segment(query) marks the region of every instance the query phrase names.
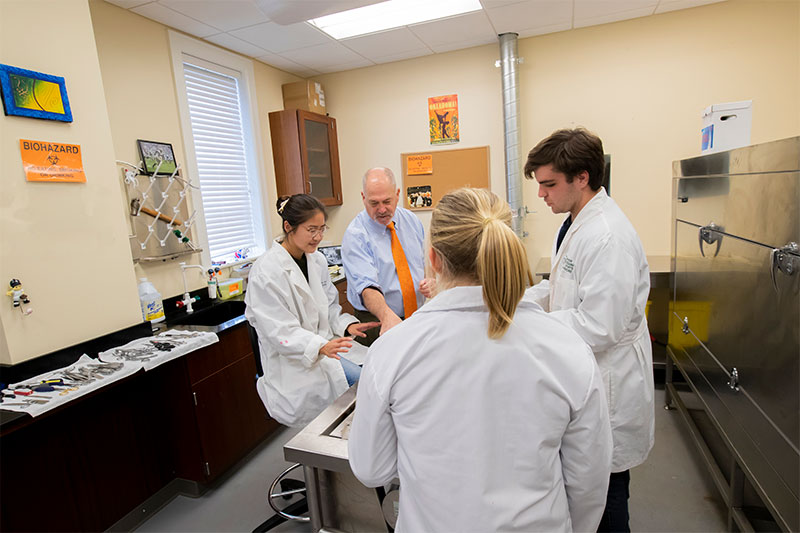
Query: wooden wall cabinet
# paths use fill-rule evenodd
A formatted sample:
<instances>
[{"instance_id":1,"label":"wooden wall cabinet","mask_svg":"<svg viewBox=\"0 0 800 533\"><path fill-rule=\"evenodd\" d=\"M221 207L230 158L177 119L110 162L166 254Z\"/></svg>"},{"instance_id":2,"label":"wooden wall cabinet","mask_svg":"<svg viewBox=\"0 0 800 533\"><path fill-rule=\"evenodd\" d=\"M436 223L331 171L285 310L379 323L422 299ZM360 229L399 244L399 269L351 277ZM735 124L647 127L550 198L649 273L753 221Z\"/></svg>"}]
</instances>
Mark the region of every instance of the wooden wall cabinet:
<instances>
[{"instance_id":1,"label":"wooden wall cabinet","mask_svg":"<svg viewBox=\"0 0 800 533\"><path fill-rule=\"evenodd\" d=\"M315 196L326 206L342 205L341 184L336 123L334 118L302 110L292 109L269 113L269 118L273 156L278 196L305 193Z\"/></svg>"}]
</instances>

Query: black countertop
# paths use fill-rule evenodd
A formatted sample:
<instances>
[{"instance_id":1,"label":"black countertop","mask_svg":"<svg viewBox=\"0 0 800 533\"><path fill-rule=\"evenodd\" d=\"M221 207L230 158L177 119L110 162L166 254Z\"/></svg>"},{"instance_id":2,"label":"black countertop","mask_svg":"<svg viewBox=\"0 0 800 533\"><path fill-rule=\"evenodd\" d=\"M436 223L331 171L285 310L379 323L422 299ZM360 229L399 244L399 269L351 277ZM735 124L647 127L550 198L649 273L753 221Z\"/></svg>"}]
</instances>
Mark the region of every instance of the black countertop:
<instances>
[{"instance_id":1,"label":"black countertop","mask_svg":"<svg viewBox=\"0 0 800 533\"><path fill-rule=\"evenodd\" d=\"M149 336L169 329L173 320L185 315L185 311L176 307L175 302L183 298L181 296L164 299L164 306L167 319L163 323L154 325L149 322L144 322L71 346L13 365L0 365L0 384L4 389L8 384L21 382L44 373L50 372L73 364L84 354L96 359L99 353L120 346L137 339ZM228 300L217 299L213 300L207 298L207 289L203 288L191 293L192 296L199 295L201 300L193 304L193 310L199 311L230 300L244 301L244 294ZM2 409L2 403L0 403L0 428L22 419L31 419L30 414ZM56 409L68 406L68 403Z\"/></svg>"}]
</instances>

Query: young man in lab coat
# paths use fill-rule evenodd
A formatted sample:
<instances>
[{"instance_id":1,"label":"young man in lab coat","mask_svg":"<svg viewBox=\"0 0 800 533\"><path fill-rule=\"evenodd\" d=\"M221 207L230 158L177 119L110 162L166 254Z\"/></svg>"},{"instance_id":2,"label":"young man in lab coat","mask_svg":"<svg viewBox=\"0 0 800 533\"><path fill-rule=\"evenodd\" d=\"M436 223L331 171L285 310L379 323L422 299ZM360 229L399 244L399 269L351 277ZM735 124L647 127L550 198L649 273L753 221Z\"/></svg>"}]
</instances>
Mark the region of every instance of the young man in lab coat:
<instances>
[{"instance_id":1,"label":"young man in lab coat","mask_svg":"<svg viewBox=\"0 0 800 533\"><path fill-rule=\"evenodd\" d=\"M420 221L412 212L397 206L400 192L391 169L377 167L367 171L362 180L362 198L365 209L358 214L347 227L342 242L342 259L348 285L347 292L348 300L356 311L356 317L364 322L381 321L381 335L405 319L424 302L424 298L431 295L433 280L424 278L424 230ZM410 275L408 294L404 296L403 285L396 264L398 260L407 262L407 271ZM377 330L367 331L366 339L355 339L369 346L377 339ZM392 238L397 238L402 248L402 258L395 257L392 246Z\"/></svg>"},{"instance_id":2,"label":"young man in lab coat","mask_svg":"<svg viewBox=\"0 0 800 533\"><path fill-rule=\"evenodd\" d=\"M602 142L598 137L582 129L556 131L529 152L524 174L538 182L538 194L556 214L568 214L555 239L552 250L550 278L528 290L546 310L573 329L590 345L601 370L606 390L614 444L611 474L606 508L598 531L630 531L628 523L629 469L644 462L654 442L654 400L651 344L645 316L645 308L649 292L649 270L641 242L629 220L601 186L605 166Z\"/></svg>"}]
</instances>

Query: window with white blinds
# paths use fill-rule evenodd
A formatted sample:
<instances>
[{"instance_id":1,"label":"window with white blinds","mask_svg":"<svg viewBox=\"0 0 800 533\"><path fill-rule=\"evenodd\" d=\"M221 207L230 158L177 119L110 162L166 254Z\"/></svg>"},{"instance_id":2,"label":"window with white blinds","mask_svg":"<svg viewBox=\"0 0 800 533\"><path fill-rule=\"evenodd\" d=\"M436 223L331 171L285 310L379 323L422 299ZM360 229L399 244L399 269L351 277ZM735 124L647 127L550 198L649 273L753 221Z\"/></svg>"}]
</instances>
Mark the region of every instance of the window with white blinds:
<instances>
[{"instance_id":1,"label":"window with white blinds","mask_svg":"<svg viewBox=\"0 0 800 533\"><path fill-rule=\"evenodd\" d=\"M248 148L252 143L247 139L240 88L240 80L233 76L193 64L184 61L183 67L187 101L199 182L210 257L212 261L232 261L237 250L249 250L250 254L260 252L259 232L256 222L261 219L258 209L258 190L253 191L252 169L248 170Z\"/></svg>"}]
</instances>

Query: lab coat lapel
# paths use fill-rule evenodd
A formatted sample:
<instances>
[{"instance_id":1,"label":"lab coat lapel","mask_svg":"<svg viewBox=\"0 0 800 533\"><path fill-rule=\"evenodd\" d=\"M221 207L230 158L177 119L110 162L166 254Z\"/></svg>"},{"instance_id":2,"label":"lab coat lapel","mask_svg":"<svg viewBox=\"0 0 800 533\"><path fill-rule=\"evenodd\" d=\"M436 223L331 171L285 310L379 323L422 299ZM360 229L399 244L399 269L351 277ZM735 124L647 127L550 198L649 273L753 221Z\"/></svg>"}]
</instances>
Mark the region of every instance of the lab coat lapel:
<instances>
[{"instance_id":1,"label":"lab coat lapel","mask_svg":"<svg viewBox=\"0 0 800 533\"><path fill-rule=\"evenodd\" d=\"M551 265L550 279L553 279L554 275L557 274L560 262L569 244L569 242L575 234L585 222L593 217L598 213L602 211L602 205L607 195L604 188L602 186L597 194L584 206L570 226L557 252L556 249L557 235L553 242L553 247Z\"/></svg>"},{"instance_id":2,"label":"lab coat lapel","mask_svg":"<svg viewBox=\"0 0 800 533\"><path fill-rule=\"evenodd\" d=\"M291 284L297 292L304 296L313 300L314 296L311 290L308 282L303 275L299 267L289 253L280 243L276 242L273 246L279 248L276 252L280 266L288 272ZM309 267L310 269L310 260Z\"/></svg>"},{"instance_id":3,"label":"lab coat lapel","mask_svg":"<svg viewBox=\"0 0 800 533\"><path fill-rule=\"evenodd\" d=\"M306 254L309 278L309 289L313 298L317 306L320 310L326 310L328 305L327 298L322 287L322 272L319 264L314 259L312 254ZM326 269L324 274L329 275Z\"/></svg>"}]
</instances>

